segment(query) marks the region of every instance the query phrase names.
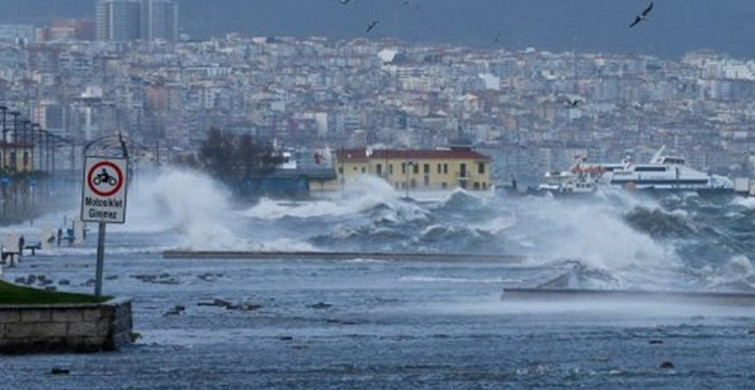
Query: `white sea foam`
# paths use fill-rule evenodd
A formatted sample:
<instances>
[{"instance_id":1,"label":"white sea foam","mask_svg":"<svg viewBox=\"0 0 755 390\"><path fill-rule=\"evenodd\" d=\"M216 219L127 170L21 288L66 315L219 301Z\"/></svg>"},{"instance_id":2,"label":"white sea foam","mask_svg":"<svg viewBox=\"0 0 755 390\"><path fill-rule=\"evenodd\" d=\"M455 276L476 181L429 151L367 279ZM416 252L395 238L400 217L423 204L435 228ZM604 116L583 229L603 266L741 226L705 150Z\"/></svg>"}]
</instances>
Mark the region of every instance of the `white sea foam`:
<instances>
[{"instance_id":1,"label":"white sea foam","mask_svg":"<svg viewBox=\"0 0 755 390\"><path fill-rule=\"evenodd\" d=\"M312 252L321 250L310 244L296 240L287 238L281 238L265 242L259 244L258 250L265 251L297 252L298 251L307 251Z\"/></svg>"},{"instance_id":2,"label":"white sea foam","mask_svg":"<svg viewBox=\"0 0 755 390\"><path fill-rule=\"evenodd\" d=\"M242 214L247 217L272 220L288 216L302 218L350 215L359 213L382 204L394 206L398 203L399 196L393 188L381 179L369 176L364 176L356 179L348 184L342 197L295 202L287 201L278 201L264 198L255 206Z\"/></svg>"},{"instance_id":3,"label":"white sea foam","mask_svg":"<svg viewBox=\"0 0 755 390\"><path fill-rule=\"evenodd\" d=\"M746 207L749 209L755 209L755 197L736 197L732 202L732 203Z\"/></svg>"},{"instance_id":4,"label":"white sea foam","mask_svg":"<svg viewBox=\"0 0 755 390\"><path fill-rule=\"evenodd\" d=\"M673 272L679 268L680 262L671 245L661 243L646 233L635 230L623 219L623 212L641 203L637 201L621 201L566 202L556 199L539 199L519 210L527 215L520 216L519 228L512 235L522 241L535 243L534 250L539 251L538 256L544 259L559 259L563 258L577 260L589 269L608 271L616 279L609 283L618 283L624 286L637 288L647 284L668 283L673 276ZM650 203L650 207L658 207Z\"/></svg>"},{"instance_id":5,"label":"white sea foam","mask_svg":"<svg viewBox=\"0 0 755 390\"><path fill-rule=\"evenodd\" d=\"M407 276L399 278L399 282L411 282L434 283L459 283L482 284L497 284L518 282L521 280L505 279L500 277L492 278L474 278L452 277L424 276Z\"/></svg>"},{"instance_id":6,"label":"white sea foam","mask_svg":"<svg viewBox=\"0 0 755 390\"><path fill-rule=\"evenodd\" d=\"M755 267L747 256L741 255L735 255L726 263L722 266L716 269L712 269L712 267L707 267L703 270L704 276L708 285L707 287L716 290L734 290L738 291L747 290L755 290Z\"/></svg>"},{"instance_id":7,"label":"white sea foam","mask_svg":"<svg viewBox=\"0 0 755 390\"><path fill-rule=\"evenodd\" d=\"M511 229L517 225L517 218L515 213L510 214L512 215L499 216L491 220L484 223L475 225L475 227L481 230L486 231L493 234L497 234L503 231Z\"/></svg>"},{"instance_id":8,"label":"white sea foam","mask_svg":"<svg viewBox=\"0 0 755 390\"><path fill-rule=\"evenodd\" d=\"M123 227L124 231L145 233L165 231L179 232L182 241L179 246L189 249L224 249L244 247L250 245L234 233L233 227L236 222L232 217L228 195L221 184L202 174L180 169L168 169L155 176L146 179L141 191L136 192L133 198L129 199L127 224Z\"/></svg>"}]
</instances>

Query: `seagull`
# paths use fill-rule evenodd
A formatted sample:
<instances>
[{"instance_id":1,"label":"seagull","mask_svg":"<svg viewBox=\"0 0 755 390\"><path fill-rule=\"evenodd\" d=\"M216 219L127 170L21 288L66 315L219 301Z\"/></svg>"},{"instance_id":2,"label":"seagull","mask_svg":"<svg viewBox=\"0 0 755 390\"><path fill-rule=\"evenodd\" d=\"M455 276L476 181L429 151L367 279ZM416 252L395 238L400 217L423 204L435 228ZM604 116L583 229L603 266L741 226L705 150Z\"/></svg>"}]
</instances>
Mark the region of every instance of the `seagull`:
<instances>
[{"instance_id":1,"label":"seagull","mask_svg":"<svg viewBox=\"0 0 755 390\"><path fill-rule=\"evenodd\" d=\"M651 2L646 9L643 10L641 14L637 15L636 15L635 19L629 26L630 28L647 19L647 16L653 8L653 2Z\"/></svg>"},{"instance_id":2,"label":"seagull","mask_svg":"<svg viewBox=\"0 0 755 390\"><path fill-rule=\"evenodd\" d=\"M373 20L367 27L365 31L367 33L368 33L374 29L377 25L379 22L379 20Z\"/></svg>"},{"instance_id":3,"label":"seagull","mask_svg":"<svg viewBox=\"0 0 755 390\"><path fill-rule=\"evenodd\" d=\"M580 99L572 99L568 97L566 97L564 102L567 107L571 108L575 108L583 101Z\"/></svg>"},{"instance_id":4,"label":"seagull","mask_svg":"<svg viewBox=\"0 0 755 390\"><path fill-rule=\"evenodd\" d=\"M412 6L416 9L418 10L420 9L420 5L415 3L412 1L408 0L404 0L403 3L403 5L408 6Z\"/></svg>"}]
</instances>

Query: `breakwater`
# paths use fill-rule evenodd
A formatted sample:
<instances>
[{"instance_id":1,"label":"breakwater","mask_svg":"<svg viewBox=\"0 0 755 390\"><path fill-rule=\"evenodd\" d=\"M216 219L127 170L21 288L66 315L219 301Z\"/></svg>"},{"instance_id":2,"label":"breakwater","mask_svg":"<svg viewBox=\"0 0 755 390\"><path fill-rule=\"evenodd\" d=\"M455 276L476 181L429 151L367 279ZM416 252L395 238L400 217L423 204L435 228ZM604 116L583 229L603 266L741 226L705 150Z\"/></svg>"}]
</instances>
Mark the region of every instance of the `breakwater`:
<instances>
[{"instance_id":1,"label":"breakwater","mask_svg":"<svg viewBox=\"0 0 755 390\"><path fill-rule=\"evenodd\" d=\"M168 259L236 259L259 260L347 260L364 259L394 261L456 262L461 261L489 262L513 264L525 262L529 257L518 255L495 255L452 253L402 253L380 252L354 252L332 251L327 252L311 251L296 251L292 252L280 251L203 251L181 250L169 250L163 252L163 258Z\"/></svg>"}]
</instances>

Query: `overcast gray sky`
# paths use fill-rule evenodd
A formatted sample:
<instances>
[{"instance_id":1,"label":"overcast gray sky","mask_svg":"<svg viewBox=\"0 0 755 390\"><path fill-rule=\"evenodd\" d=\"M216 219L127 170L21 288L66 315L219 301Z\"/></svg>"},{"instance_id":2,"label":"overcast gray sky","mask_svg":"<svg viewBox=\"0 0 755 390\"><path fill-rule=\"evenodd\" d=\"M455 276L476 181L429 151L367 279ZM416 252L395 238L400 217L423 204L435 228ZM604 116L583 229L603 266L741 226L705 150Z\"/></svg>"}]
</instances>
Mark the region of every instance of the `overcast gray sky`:
<instances>
[{"instance_id":1,"label":"overcast gray sky","mask_svg":"<svg viewBox=\"0 0 755 390\"><path fill-rule=\"evenodd\" d=\"M689 50L710 49L742 57L752 57L755 32L755 0L656 0L648 22L629 29L629 25L636 14L648 5L650 1L638 0L352 0L350 5L341 5L338 0L179 0L184 31L201 38L233 31L255 35L284 36L316 35L340 38L365 36L364 29L371 20L377 19L382 22L368 35L376 37L394 37L411 41L425 41L480 45L497 45L516 49L530 46L553 51L578 50L623 53L643 53L675 58ZM57 17L79 16L93 18L95 0L0 0L0 22L42 22Z\"/></svg>"}]
</instances>

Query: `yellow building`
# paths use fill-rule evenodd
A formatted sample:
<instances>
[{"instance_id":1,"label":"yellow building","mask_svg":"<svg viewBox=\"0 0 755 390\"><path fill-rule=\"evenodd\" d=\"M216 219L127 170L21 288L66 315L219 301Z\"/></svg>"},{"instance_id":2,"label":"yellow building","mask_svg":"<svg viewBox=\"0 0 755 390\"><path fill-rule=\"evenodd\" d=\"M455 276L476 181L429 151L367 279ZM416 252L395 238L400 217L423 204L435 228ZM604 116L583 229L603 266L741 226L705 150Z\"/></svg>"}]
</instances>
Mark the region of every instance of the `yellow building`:
<instances>
[{"instance_id":1,"label":"yellow building","mask_svg":"<svg viewBox=\"0 0 755 390\"><path fill-rule=\"evenodd\" d=\"M474 191L485 191L491 188L491 158L466 147L454 147L447 149L421 150L397 150L385 149L381 150L347 149L337 151L335 165L339 182L348 182L360 175L371 175L383 178L397 190L415 189L422 190L448 190L458 188Z\"/></svg>"},{"instance_id":2,"label":"yellow building","mask_svg":"<svg viewBox=\"0 0 755 390\"><path fill-rule=\"evenodd\" d=\"M7 143L3 141L0 141L0 170L7 172L30 172L35 169L34 165L33 150L31 145L20 143Z\"/></svg>"}]
</instances>

